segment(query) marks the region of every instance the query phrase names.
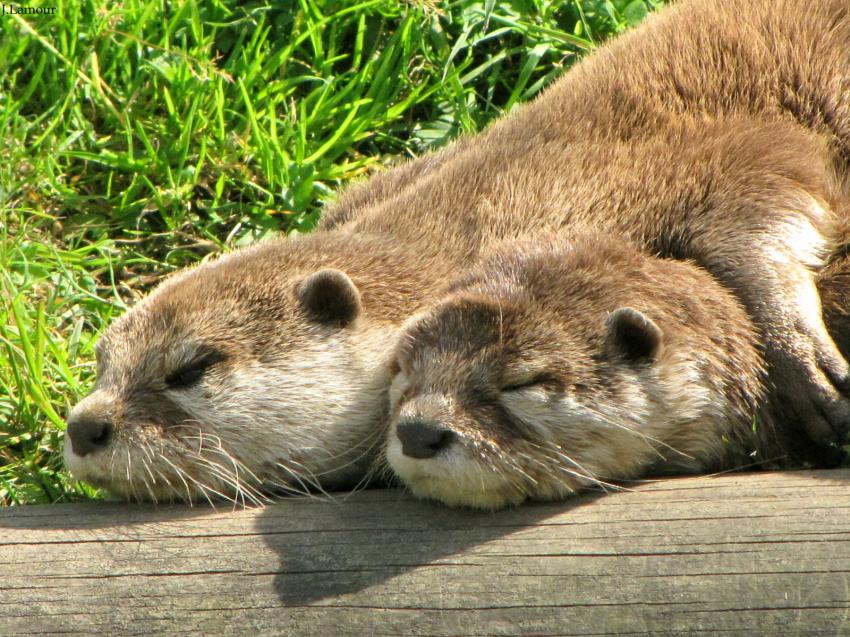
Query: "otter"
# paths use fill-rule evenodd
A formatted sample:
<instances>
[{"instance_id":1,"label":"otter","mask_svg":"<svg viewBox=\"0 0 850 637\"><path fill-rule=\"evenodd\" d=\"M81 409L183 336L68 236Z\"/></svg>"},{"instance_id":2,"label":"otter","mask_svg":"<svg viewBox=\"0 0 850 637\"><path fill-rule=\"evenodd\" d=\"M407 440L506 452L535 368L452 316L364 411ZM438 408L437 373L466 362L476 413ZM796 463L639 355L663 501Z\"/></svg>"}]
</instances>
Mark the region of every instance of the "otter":
<instances>
[{"instance_id":1,"label":"otter","mask_svg":"<svg viewBox=\"0 0 850 637\"><path fill-rule=\"evenodd\" d=\"M614 482L662 474L706 472L780 460L780 454L793 454L797 447L777 439L766 404L768 380L756 329L738 299L695 263L663 259L641 252L623 238L576 233L567 239L539 240L504 248L448 287L445 298L409 322L393 363L392 418L385 449L387 466L414 494L455 506L495 509L530 499L558 499L590 487L608 488ZM844 256L823 271L818 284L825 300L825 313L844 354L850 353L848 325L850 265Z\"/></svg>"},{"instance_id":2,"label":"otter","mask_svg":"<svg viewBox=\"0 0 850 637\"><path fill-rule=\"evenodd\" d=\"M415 249L427 242L457 246L460 231L469 236L468 249L471 256L521 231L540 232L556 224L558 231L589 224L627 237L643 249L669 257L694 260L737 295L760 332L773 387L772 402L784 409L786 420L800 424L812 439L826 443L841 440L850 420L848 367L822 322L814 278L835 240L848 208L847 170L850 165L850 16L845 1L831 0L813 5L799 0L718 2L694 0L675 4L584 60L534 101L495 124L446 161L416 180L416 185L353 216L340 226L354 233L376 229ZM389 212L406 209L420 215L419 225ZM628 68L627 77L613 70Z\"/></svg>"},{"instance_id":3,"label":"otter","mask_svg":"<svg viewBox=\"0 0 850 637\"><path fill-rule=\"evenodd\" d=\"M540 96L479 134L373 179L342 196L317 234L242 250L177 275L107 329L98 350L98 377L93 391L70 412L65 458L74 475L127 497L194 499L217 496L254 501L277 489L346 488L366 479L383 437L382 422L387 413L388 362L402 323L437 300L444 282L471 267L496 244L527 234L567 233L591 220L605 232L626 235L639 249L698 263L736 295L758 329L772 383L771 401L802 422L812 440L835 441L850 420L848 366L824 327L813 279L836 235L835 221L847 206L843 175L850 161L850 22L844 2L690 0L675 4L585 59Z\"/></svg>"},{"instance_id":4,"label":"otter","mask_svg":"<svg viewBox=\"0 0 850 637\"><path fill-rule=\"evenodd\" d=\"M293 240L276 240L238 251L174 275L108 328L96 347L98 374L93 391L71 411L66 434L65 461L75 477L129 499L211 501L226 498L242 504L258 504L270 495L283 492L306 493L354 486L366 477L382 433L375 425L379 414L385 412L388 381L384 368L387 333L420 304L418 293L430 284L403 250L379 237L359 236L356 241L337 234L316 233Z\"/></svg>"}]
</instances>

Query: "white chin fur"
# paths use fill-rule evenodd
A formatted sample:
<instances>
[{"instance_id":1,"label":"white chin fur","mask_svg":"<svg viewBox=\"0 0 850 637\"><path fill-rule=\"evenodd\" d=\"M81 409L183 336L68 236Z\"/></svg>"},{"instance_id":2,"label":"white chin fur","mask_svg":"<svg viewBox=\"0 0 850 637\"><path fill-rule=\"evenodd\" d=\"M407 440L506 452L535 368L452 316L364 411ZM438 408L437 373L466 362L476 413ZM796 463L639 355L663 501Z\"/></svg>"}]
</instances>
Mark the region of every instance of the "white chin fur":
<instances>
[{"instance_id":1,"label":"white chin fur","mask_svg":"<svg viewBox=\"0 0 850 637\"><path fill-rule=\"evenodd\" d=\"M85 462L83 457L73 452L67 433L64 440L64 446L63 457L66 466L75 479L80 480L85 480Z\"/></svg>"},{"instance_id":2,"label":"white chin fur","mask_svg":"<svg viewBox=\"0 0 850 637\"><path fill-rule=\"evenodd\" d=\"M140 490L141 485L136 485L135 490L126 479L126 474L118 475L112 471L107 463L107 456L113 458L112 464L114 464L115 453L112 447L104 451L95 451L82 457L74 451L66 433L64 441L63 459L66 467L75 480L86 482L98 488L104 488L113 496L124 498L135 498L144 497L152 500L150 491L144 492ZM156 485L152 485L155 497L167 498L166 493ZM186 499L184 496L177 499Z\"/></svg>"},{"instance_id":3,"label":"white chin fur","mask_svg":"<svg viewBox=\"0 0 850 637\"><path fill-rule=\"evenodd\" d=\"M103 481L104 477L107 473L105 453L98 451L82 456L74 452L70 441L66 433L64 440L64 444L63 457L65 465L75 480L85 481L99 486Z\"/></svg>"},{"instance_id":4,"label":"white chin fur","mask_svg":"<svg viewBox=\"0 0 850 637\"><path fill-rule=\"evenodd\" d=\"M424 459L412 458L403 454L401 443L394 432L390 434L386 450L386 459L391 469L411 492L418 497L438 501L449 506L491 510L521 503L526 495L515 492L495 471L481 465L468 455L461 445L455 444L432 458Z\"/></svg>"}]
</instances>

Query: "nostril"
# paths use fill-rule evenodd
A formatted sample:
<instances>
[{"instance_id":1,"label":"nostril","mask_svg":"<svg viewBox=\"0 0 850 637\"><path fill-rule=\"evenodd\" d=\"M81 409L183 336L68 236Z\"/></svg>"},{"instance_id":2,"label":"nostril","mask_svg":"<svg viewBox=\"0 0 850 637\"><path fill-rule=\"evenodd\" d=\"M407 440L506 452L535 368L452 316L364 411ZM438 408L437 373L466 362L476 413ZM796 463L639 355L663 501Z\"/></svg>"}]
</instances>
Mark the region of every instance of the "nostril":
<instances>
[{"instance_id":1,"label":"nostril","mask_svg":"<svg viewBox=\"0 0 850 637\"><path fill-rule=\"evenodd\" d=\"M67 432L74 453L80 456L84 456L92 452L105 447L109 444L113 430L112 422L105 420L78 418L71 418L68 422Z\"/></svg>"},{"instance_id":2,"label":"nostril","mask_svg":"<svg viewBox=\"0 0 850 637\"><path fill-rule=\"evenodd\" d=\"M99 447L107 444L111 435L112 428L110 423L102 422L98 424L92 429L90 439L93 444Z\"/></svg>"},{"instance_id":3,"label":"nostril","mask_svg":"<svg viewBox=\"0 0 850 637\"><path fill-rule=\"evenodd\" d=\"M456 435L449 429L436 423L419 420L406 420L399 423L396 427L396 433L402 445L402 453L407 456L419 459L433 458L439 451L447 447Z\"/></svg>"}]
</instances>

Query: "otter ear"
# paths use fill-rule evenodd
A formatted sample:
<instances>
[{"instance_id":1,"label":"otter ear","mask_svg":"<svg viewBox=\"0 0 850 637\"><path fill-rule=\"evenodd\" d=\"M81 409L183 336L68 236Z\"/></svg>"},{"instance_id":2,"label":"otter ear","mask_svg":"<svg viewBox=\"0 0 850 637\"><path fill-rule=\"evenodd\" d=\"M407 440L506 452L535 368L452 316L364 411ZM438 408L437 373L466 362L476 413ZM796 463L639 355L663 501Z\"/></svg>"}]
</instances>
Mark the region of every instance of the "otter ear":
<instances>
[{"instance_id":1,"label":"otter ear","mask_svg":"<svg viewBox=\"0 0 850 637\"><path fill-rule=\"evenodd\" d=\"M309 318L320 323L329 324L335 324L341 327L349 325L361 312L360 294L357 288L350 278L340 270L332 269L322 269L309 276L299 283L296 288L296 296L303 310Z\"/></svg>"},{"instance_id":2,"label":"otter ear","mask_svg":"<svg viewBox=\"0 0 850 637\"><path fill-rule=\"evenodd\" d=\"M662 345L662 332L658 326L644 314L630 307L624 307L618 309L610 314L607 321L607 341L609 349L631 362L652 362L656 360Z\"/></svg>"}]
</instances>

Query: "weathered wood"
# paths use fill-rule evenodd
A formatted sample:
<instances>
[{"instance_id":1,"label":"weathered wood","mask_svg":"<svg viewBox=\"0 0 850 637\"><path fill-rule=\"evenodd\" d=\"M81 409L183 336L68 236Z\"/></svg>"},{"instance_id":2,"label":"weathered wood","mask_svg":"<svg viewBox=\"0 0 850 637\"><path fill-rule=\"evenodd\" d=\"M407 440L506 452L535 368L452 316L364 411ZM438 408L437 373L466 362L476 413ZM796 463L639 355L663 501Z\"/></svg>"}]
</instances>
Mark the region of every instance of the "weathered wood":
<instances>
[{"instance_id":1,"label":"weathered wood","mask_svg":"<svg viewBox=\"0 0 850 637\"><path fill-rule=\"evenodd\" d=\"M397 491L367 491L337 502L290 500L259 510L212 510L207 507L159 507L101 503L14 508L0 512L0 635L44 633L306 635L485 635L502 634L589 635L689 634L756 635L850 635L850 470L823 472L737 474L648 482L629 492L579 498L567 503L531 505L491 514L454 510L415 501Z\"/></svg>"}]
</instances>

